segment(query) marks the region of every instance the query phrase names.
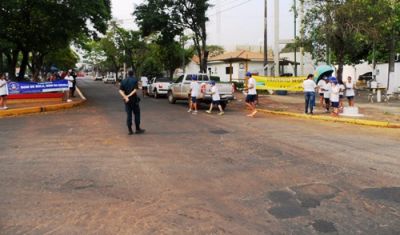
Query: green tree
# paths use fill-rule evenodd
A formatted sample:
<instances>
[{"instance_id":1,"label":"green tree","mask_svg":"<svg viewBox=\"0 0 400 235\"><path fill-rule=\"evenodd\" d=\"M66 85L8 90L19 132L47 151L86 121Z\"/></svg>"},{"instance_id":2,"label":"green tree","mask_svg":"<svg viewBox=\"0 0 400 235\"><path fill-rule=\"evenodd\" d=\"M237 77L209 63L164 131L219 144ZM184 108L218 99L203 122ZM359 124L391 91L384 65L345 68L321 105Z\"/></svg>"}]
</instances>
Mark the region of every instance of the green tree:
<instances>
[{"instance_id":1,"label":"green tree","mask_svg":"<svg viewBox=\"0 0 400 235\"><path fill-rule=\"evenodd\" d=\"M15 77L15 67L20 53L22 54L21 69L20 77L22 76L30 60L31 64L30 66L35 78L38 76L44 62L45 56L52 52L69 46L72 41L78 38L82 35L96 37L97 32L105 33L107 26L107 22L111 16L110 0L87 0L83 1L79 0L59 1L37 0L9 0L0 2L0 40L6 42L9 46L1 51L7 57L10 76Z\"/></svg>"},{"instance_id":2,"label":"green tree","mask_svg":"<svg viewBox=\"0 0 400 235\"><path fill-rule=\"evenodd\" d=\"M136 18L136 21L143 32L144 36L148 36L152 34L160 34L163 41L174 42L174 38L179 35L183 36L185 28L191 31L194 45L196 52L199 56L200 62L200 70L206 73L207 69L208 52L206 43L207 39L206 24L208 20L206 13L210 6L209 1L207 0L146 0L144 3L138 6L133 14Z\"/></svg>"},{"instance_id":3,"label":"green tree","mask_svg":"<svg viewBox=\"0 0 400 235\"><path fill-rule=\"evenodd\" d=\"M343 68L344 63L356 63L362 59L373 58L388 58L389 53L391 45L399 36L399 2L391 0L334 0L328 1L304 0L308 11L304 21L306 36L305 40L301 43L311 48L314 56L318 60L324 60L323 57L327 57L326 61L329 63L332 57L332 62L337 63L339 67L337 73L340 80L342 76Z\"/></svg>"}]
</instances>

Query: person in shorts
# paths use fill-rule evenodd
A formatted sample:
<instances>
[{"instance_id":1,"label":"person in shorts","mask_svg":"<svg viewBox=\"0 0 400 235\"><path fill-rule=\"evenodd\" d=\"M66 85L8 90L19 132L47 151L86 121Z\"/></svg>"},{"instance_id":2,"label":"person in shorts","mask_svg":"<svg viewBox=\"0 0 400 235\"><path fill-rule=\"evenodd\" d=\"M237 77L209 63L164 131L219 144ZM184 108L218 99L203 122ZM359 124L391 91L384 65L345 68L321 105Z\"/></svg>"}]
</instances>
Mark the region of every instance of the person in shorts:
<instances>
[{"instance_id":1,"label":"person in shorts","mask_svg":"<svg viewBox=\"0 0 400 235\"><path fill-rule=\"evenodd\" d=\"M192 81L190 85L190 96L191 102L190 107L188 111L188 112L192 112L192 114L196 115L197 113L197 98L199 95L200 89L199 85L197 81L197 76L193 75L192 77Z\"/></svg>"},{"instance_id":2,"label":"person in shorts","mask_svg":"<svg viewBox=\"0 0 400 235\"><path fill-rule=\"evenodd\" d=\"M142 93L143 98L146 95L148 95L148 78L144 76L141 77Z\"/></svg>"},{"instance_id":3,"label":"person in shorts","mask_svg":"<svg viewBox=\"0 0 400 235\"><path fill-rule=\"evenodd\" d=\"M5 110L9 108L7 106L7 102L8 90L7 81L4 74L2 73L0 73L0 108L1 110Z\"/></svg>"},{"instance_id":4,"label":"person in shorts","mask_svg":"<svg viewBox=\"0 0 400 235\"><path fill-rule=\"evenodd\" d=\"M210 108L206 112L210 114L212 113L213 105L218 106L218 107L220 111L218 114L219 115L223 115L224 113L222 107L220 103L220 96L218 88L216 85L215 81L211 81L210 83L212 87L211 86L212 103L210 104Z\"/></svg>"},{"instance_id":5,"label":"person in shorts","mask_svg":"<svg viewBox=\"0 0 400 235\"><path fill-rule=\"evenodd\" d=\"M339 106L340 94L339 96L340 91L340 87L339 87L337 79L335 77L331 77L330 80L331 87L330 92L330 101L333 108L333 112L332 115L334 116L338 116L339 112Z\"/></svg>"},{"instance_id":6,"label":"person in shorts","mask_svg":"<svg viewBox=\"0 0 400 235\"><path fill-rule=\"evenodd\" d=\"M247 88L248 92L246 96L246 101L245 101L247 106L250 109L251 113L246 116L250 117L254 117L257 112L256 107L257 92L256 89L256 82L251 73L247 71L246 76L248 77L248 81Z\"/></svg>"},{"instance_id":7,"label":"person in shorts","mask_svg":"<svg viewBox=\"0 0 400 235\"><path fill-rule=\"evenodd\" d=\"M346 89L344 84L343 81L339 81L339 112L342 112L344 107L344 94Z\"/></svg>"},{"instance_id":8,"label":"person in shorts","mask_svg":"<svg viewBox=\"0 0 400 235\"><path fill-rule=\"evenodd\" d=\"M326 113L329 113L330 111L330 104L331 104L330 100L330 96L331 84L328 79L329 78L325 78L325 85L323 89L324 104L325 110L326 108Z\"/></svg>"},{"instance_id":9,"label":"person in shorts","mask_svg":"<svg viewBox=\"0 0 400 235\"><path fill-rule=\"evenodd\" d=\"M355 89L355 85L353 81L351 76L348 76L347 80L344 84L346 88L346 96L348 100L350 108L351 107L355 106L354 105Z\"/></svg>"},{"instance_id":10,"label":"person in shorts","mask_svg":"<svg viewBox=\"0 0 400 235\"><path fill-rule=\"evenodd\" d=\"M324 88L326 84L326 82L325 78L323 78L319 80L317 85L318 89L319 99L319 103L321 107L321 108L325 108L324 97Z\"/></svg>"}]
</instances>

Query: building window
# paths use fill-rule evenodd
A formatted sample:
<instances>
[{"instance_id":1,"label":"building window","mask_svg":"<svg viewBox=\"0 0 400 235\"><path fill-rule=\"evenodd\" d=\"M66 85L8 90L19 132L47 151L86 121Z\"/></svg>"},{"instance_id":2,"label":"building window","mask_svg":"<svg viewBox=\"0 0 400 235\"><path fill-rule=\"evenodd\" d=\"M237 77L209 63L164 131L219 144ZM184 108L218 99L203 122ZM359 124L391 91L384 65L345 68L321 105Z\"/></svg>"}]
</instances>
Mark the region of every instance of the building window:
<instances>
[{"instance_id":1,"label":"building window","mask_svg":"<svg viewBox=\"0 0 400 235\"><path fill-rule=\"evenodd\" d=\"M226 74L233 74L233 67L226 67Z\"/></svg>"}]
</instances>

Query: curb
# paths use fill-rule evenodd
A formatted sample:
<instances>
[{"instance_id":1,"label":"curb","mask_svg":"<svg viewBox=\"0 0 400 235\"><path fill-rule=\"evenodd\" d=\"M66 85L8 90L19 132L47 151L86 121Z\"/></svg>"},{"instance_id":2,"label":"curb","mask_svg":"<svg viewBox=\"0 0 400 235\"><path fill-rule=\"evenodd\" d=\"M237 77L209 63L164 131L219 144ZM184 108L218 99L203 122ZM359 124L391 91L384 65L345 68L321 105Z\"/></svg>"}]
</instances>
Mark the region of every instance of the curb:
<instances>
[{"instance_id":1,"label":"curb","mask_svg":"<svg viewBox=\"0 0 400 235\"><path fill-rule=\"evenodd\" d=\"M73 101L75 102L56 104L39 106L23 108L5 110L0 112L0 118L17 116L46 112L51 112L68 109L79 106L85 103L87 100L83 95L79 88L77 87L78 94L80 95L81 99L80 101Z\"/></svg>"},{"instance_id":2,"label":"curb","mask_svg":"<svg viewBox=\"0 0 400 235\"><path fill-rule=\"evenodd\" d=\"M301 114L289 112L278 111L274 111L263 109L257 109L257 111L268 114L279 115L294 117L298 118L307 119L326 121L351 124L369 126L373 127L390 128L400 128L400 123L393 123L381 121L367 120L360 119L342 118L338 118L326 116L311 115Z\"/></svg>"}]
</instances>

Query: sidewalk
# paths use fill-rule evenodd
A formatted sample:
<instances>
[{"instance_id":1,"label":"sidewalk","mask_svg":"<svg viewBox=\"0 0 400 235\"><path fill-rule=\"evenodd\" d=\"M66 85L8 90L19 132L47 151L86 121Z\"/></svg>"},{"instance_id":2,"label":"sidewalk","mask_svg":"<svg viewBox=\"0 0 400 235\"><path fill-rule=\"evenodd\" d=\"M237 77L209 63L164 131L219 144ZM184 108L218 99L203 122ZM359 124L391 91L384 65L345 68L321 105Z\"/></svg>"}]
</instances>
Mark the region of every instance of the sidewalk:
<instances>
[{"instance_id":1,"label":"sidewalk","mask_svg":"<svg viewBox=\"0 0 400 235\"><path fill-rule=\"evenodd\" d=\"M391 99L389 103L384 102L380 103L372 103L368 102L368 94L364 92L360 92L360 94L355 97L355 106L359 108L359 112L365 116L358 118L340 116L338 117L333 117L322 108L319 104L318 96L316 102L316 108L314 111L314 115L310 115L304 114L304 95L301 93L288 93L288 95L266 95L260 94L257 109L262 112L267 113L281 115L291 116L299 118L316 119L327 121L342 122L364 125L386 127L393 127L400 128L400 100L396 99ZM242 94L237 94L237 99L243 99ZM344 103L346 108L348 105L347 98Z\"/></svg>"},{"instance_id":2,"label":"sidewalk","mask_svg":"<svg viewBox=\"0 0 400 235\"><path fill-rule=\"evenodd\" d=\"M72 98L72 102L67 102L57 98L42 99L24 100L8 100L7 104L8 108L7 110L0 110L0 118L13 116L17 116L38 113L44 112L48 112L62 110L72 108L80 105L84 103L86 99L82 94L79 89L77 89L76 96Z\"/></svg>"}]
</instances>

